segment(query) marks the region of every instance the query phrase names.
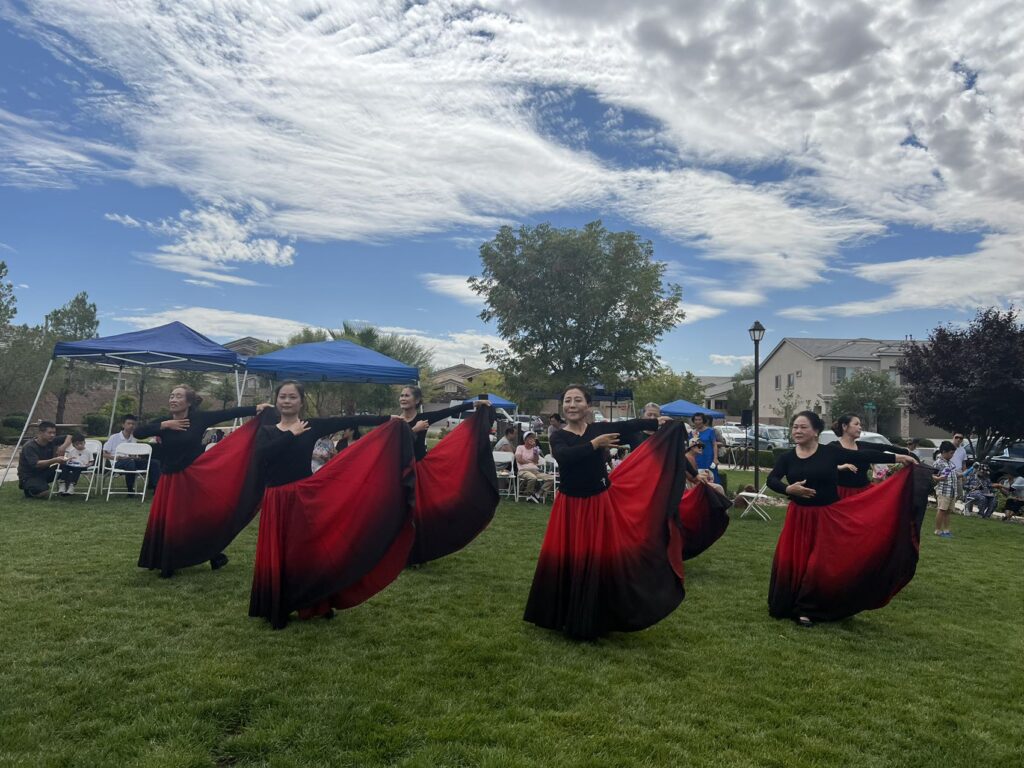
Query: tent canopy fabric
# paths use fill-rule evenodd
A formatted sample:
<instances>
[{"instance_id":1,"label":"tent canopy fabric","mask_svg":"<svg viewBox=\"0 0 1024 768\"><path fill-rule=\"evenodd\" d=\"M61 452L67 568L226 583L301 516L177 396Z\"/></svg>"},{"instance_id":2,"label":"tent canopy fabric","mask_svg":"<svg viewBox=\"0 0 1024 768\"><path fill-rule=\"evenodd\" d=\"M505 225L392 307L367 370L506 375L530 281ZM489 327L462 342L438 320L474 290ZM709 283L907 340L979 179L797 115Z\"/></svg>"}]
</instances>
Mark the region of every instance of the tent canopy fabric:
<instances>
[{"instance_id":1,"label":"tent canopy fabric","mask_svg":"<svg viewBox=\"0 0 1024 768\"><path fill-rule=\"evenodd\" d=\"M493 406L508 409L516 409L516 403L510 401L494 393L487 393L486 396ZM479 398L474 397L463 401L467 403L471 402Z\"/></svg>"},{"instance_id":2,"label":"tent canopy fabric","mask_svg":"<svg viewBox=\"0 0 1024 768\"><path fill-rule=\"evenodd\" d=\"M712 410L685 400L680 399L661 406L661 414L666 416L675 417L691 418L695 414L700 413L713 418L724 418L726 414Z\"/></svg>"},{"instance_id":3,"label":"tent canopy fabric","mask_svg":"<svg viewBox=\"0 0 1024 768\"><path fill-rule=\"evenodd\" d=\"M400 362L380 353L348 341L339 340L302 344L246 359L245 368L248 373L279 379L294 379L302 381L395 384L415 384L419 378L419 369Z\"/></svg>"},{"instance_id":4,"label":"tent canopy fabric","mask_svg":"<svg viewBox=\"0 0 1024 768\"><path fill-rule=\"evenodd\" d=\"M231 370L240 365L243 359L236 353L216 343L180 322L175 322L139 331L80 341L60 342L54 347L53 358L65 358L118 366L148 366L161 368L206 371Z\"/></svg>"}]
</instances>

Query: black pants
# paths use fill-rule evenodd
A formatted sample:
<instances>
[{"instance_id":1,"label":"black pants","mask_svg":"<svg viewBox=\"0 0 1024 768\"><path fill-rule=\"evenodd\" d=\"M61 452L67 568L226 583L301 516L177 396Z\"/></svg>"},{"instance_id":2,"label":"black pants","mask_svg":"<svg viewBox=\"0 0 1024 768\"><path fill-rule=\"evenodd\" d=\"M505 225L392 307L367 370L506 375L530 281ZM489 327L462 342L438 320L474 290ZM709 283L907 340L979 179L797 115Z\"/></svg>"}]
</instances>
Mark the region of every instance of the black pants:
<instances>
[{"instance_id":1,"label":"black pants","mask_svg":"<svg viewBox=\"0 0 1024 768\"><path fill-rule=\"evenodd\" d=\"M129 471L136 471L144 469L146 465L146 460L143 456L135 459L131 458L121 458L116 461L115 466L116 468ZM155 489L160 476L160 463L155 460L150 460L148 488ZM133 491L137 475L129 474L124 476L126 486L128 491Z\"/></svg>"},{"instance_id":2,"label":"black pants","mask_svg":"<svg viewBox=\"0 0 1024 768\"><path fill-rule=\"evenodd\" d=\"M73 485L77 483L83 471L85 471L86 467L72 466L65 464L61 468L59 480L68 484Z\"/></svg>"}]
</instances>

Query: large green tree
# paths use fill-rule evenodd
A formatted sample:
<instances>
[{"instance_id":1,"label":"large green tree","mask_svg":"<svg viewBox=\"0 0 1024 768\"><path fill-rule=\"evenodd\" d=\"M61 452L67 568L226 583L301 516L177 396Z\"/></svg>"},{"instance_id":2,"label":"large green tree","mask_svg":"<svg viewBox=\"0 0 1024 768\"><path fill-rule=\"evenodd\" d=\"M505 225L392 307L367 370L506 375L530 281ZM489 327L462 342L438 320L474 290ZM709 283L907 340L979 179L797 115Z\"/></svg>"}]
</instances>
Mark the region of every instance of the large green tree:
<instances>
[{"instance_id":1,"label":"large green tree","mask_svg":"<svg viewBox=\"0 0 1024 768\"><path fill-rule=\"evenodd\" d=\"M752 408L753 390L753 380L755 375L753 363L749 363L732 376L732 386L727 395L727 410L730 414L739 415L743 410Z\"/></svg>"},{"instance_id":2,"label":"large green tree","mask_svg":"<svg viewBox=\"0 0 1024 768\"><path fill-rule=\"evenodd\" d=\"M95 337L99 326L96 304L89 301L87 292L80 292L65 304L45 315L45 328L52 342L81 340ZM63 369L56 378L56 404L55 421L61 424L64 420L67 397L73 392L83 393L96 379L97 370L76 365L76 360L61 360L59 364Z\"/></svg>"},{"instance_id":3,"label":"large green tree","mask_svg":"<svg viewBox=\"0 0 1024 768\"><path fill-rule=\"evenodd\" d=\"M959 431L974 436L976 457L983 459L991 455L1001 439L1014 441L1024 439L1024 333L1019 310L1012 308L1004 311L997 308L980 309L971 322L962 327L940 326L932 330L925 344L908 344L899 366L911 408L928 422L952 432Z\"/></svg>"},{"instance_id":4,"label":"large green tree","mask_svg":"<svg viewBox=\"0 0 1024 768\"><path fill-rule=\"evenodd\" d=\"M878 425L887 423L889 419L898 414L899 406L898 402L902 394L899 385L884 371L859 370L842 382L836 385L830 407L830 414L833 419L844 413L857 414L864 423L864 428L874 430Z\"/></svg>"},{"instance_id":5,"label":"large green tree","mask_svg":"<svg viewBox=\"0 0 1024 768\"><path fill-rule=\"evenodd\" d=\"M597 220L580 229L560 229L547 225L501 228L493 239L480 246L482 276L470 279L470 285L486 302L480 318L494 322L508 348L484 347L486 358L502 372L511 394L519 397L554 391L571 382L599 382L612 387L656 369L655 343L684 318L680 286L664 283L666 266L654 260L653 244L632 232L610 232Z\"/></svg>"},{"instance_id":6,"label":"large green tree","mask_svg":"<svg viewBox=\"0 0 1024 768\"><path fill-rule=\"evenodd\" d=\"M53 348L42 327L25 325L0 325L0 415L17 412L28 413Z\"/></svg>"},{"instance_id":7,"label":"large green tree","mask_svg":"<svg viewBox=\"0 0 1024 768\"><path fill-rule=\"evenodd\" d=\"M636 380L632 385L633 397L638 409L648 402L663 404L679 399L703 405L705 387L701 384L699 378L691 372L676 373L669 367L662 367L653 372Z\"/></svg>"}]
</instances>

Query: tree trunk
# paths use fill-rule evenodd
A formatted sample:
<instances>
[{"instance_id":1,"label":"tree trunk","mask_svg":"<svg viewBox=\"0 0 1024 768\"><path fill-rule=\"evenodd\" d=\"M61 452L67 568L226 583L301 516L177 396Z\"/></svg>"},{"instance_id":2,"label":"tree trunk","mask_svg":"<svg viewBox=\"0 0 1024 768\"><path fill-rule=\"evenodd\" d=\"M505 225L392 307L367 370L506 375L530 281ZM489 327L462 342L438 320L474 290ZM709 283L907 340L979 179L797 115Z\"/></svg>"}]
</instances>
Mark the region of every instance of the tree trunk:
<instances>
[{"instance_id":1,"label":"tree trunk","mask_svg":"<svg viewBox=\"0 0 1024 768\"><path fill-rule=\"evenodd\" d=\"M57 424L63 423L65 414L66 402L71 386L72 373L74 361L68 361L66 364L64 381L62 387L57 394L57 401L55 419Z\"/></svg>"},{"instance_id":2,"label":"tree trunk","mask_svg":"<svg viewBox=\"0 0 1024 768\"><path fill-rule=\"evenodd\" d=\"M140 420L143 418L144 408L144 401L146 389L146 375L144 371L139 380L137 389L138 393L138 413L136 414Z\"/></svg>"}]
</instances>

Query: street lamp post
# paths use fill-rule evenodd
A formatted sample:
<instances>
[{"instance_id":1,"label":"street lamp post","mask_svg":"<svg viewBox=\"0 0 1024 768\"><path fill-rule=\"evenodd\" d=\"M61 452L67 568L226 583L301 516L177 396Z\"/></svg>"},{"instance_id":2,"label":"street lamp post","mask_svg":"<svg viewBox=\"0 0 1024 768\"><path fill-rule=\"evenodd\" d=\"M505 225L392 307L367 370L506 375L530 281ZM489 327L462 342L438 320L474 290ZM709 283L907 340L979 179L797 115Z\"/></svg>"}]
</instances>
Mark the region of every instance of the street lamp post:
<instances>
[{"instance_id":1,"label":"street lamp post","mask_svg":"<svg viewBox=\"0 0 1024 768\"><path fill-rule=\"evenodd\" d=\"M759 343L763 339L766 329L758 320L749 329L749 335L754 344L754 363L755 367L754 378L753 426L754 434L754 481L755 493L759 493L761 488L759 466L759 369L760 365L759 354Z\"/></svg>"}]
</instances>

